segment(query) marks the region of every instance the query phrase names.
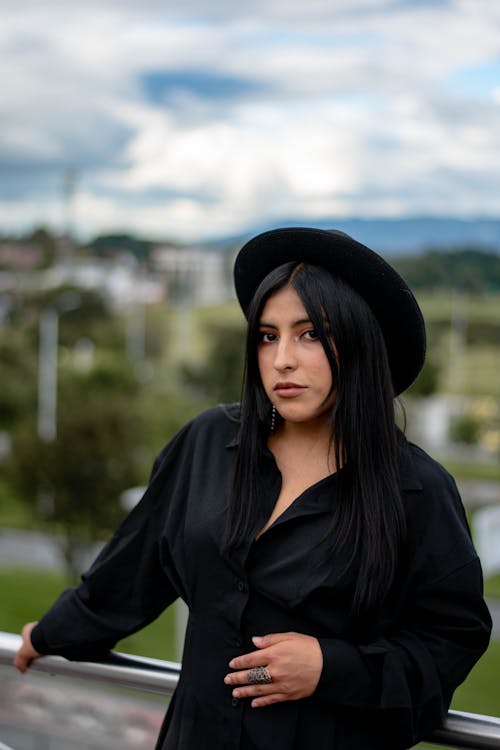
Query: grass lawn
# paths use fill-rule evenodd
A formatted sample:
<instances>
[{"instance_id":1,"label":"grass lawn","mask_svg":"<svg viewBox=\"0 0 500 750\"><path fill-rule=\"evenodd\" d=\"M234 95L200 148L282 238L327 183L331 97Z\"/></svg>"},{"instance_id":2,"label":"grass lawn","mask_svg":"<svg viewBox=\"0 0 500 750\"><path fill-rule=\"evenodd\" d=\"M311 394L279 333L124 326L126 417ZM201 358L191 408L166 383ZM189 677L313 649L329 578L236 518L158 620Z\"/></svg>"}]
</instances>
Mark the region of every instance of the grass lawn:
<instances>
[{"instance_id":1,"label":"grass lawn","mask_svg":"<svg viewBox=\"0 0 500 750\"><path fill-rule=\"evenodd\" d=\"M498 683L500 671L500 641L492 641L487 651L476 665L466 680L456 691L452 704L453 709L490 715L500 717L500 692L498 688Z\"/></svg>"},{"instance_id":2,"label":"grass lawn","mask_svg":"<svg viewBox=\"0 0 500 750\"><path fill-rule=\"evenodd\" d=\"M500 574L486 578L484 587L486 596L500 599Z\"/></svg>"},{"instance_id":3,"label":"grass lawn","mask_svg":"<svg viewBox=\"0 0 500 750\"><path fill-rule=\"evenodd\" d=\"M500 324L500 294L489 294L478 296L469 296L463 297L459 300L452 292L428 293L422 291L417 294L417 298L427 321L451 319L453 310L457 303L461 305L462 314L466 314L469 321L481 321Z\"/></svg>"},{"instance_id":4,"label":"grass lawn","mask_svg":"<svg viewBox=\"0 0 500 750\"><path fill-rule=\"evenodd\" d=\"M449 393L465 394L471 396L482 396L486 394L496 398L500 397L500 381L498 374L500 363L500 353L497 345L473 344L467 346L459 356L454 357L446 356L444 371L442 377L443 389Z\"/></svg>"},{"instance_id":5,"label":"grass lawn","mask_svg":"<svg viewBox=\"0 0 500 750\"><path fill-rule=\"evenodd\" d=\"M22 503L20 499L15 496L11 488L4 479L0 476L0 526L18 528L33 528L37 526L31 514L27 504Z\"/></svg>"},{"instance_id":6,"label":"grass lawn","mask_svg":"<svg viewBox=\"0 0 500 750\"><path fill-rule=\"evenodd\" d=\"M15 633L19 633L22 626L27 622L38 619L63 589L68 587L63 575L52 573L20 569L0 569L0 630ZM175 621L173 608L169 608L154 622L139 632L123 640L116 646L116 650L146 656L176 661L175 648Z\"/></svg>"},{"instance_id":7,"label":"grass lawn","mask_svg":"<svg viewBox=\"0 0 500 750\"><path fill-rule=\"evenodd\" d=\"M447 457L443 458L438 456L437 459L449 472L457 480L465 480L492 481L500 482L500 462L482 463L475 463L464 461L455 460Z\"/></svg>"}]
</instances>

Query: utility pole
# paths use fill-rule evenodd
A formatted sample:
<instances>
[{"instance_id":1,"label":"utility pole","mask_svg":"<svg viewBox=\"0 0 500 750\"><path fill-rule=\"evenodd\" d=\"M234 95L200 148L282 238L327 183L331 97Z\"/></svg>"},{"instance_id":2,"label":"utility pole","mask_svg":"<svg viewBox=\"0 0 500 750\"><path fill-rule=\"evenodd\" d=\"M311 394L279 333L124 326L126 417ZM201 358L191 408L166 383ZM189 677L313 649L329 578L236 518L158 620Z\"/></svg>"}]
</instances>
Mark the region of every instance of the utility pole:
<instances>
[{"instance_id":1,"label":"utility pole","mask_svg":"<svg viewBox=\"0 0 500 750\"><path fill-rule=\"evenodd\" d=\"M59 317L57 312L53 307L42 311L40 316L39 329L39 364L37 429L40 440L44 442L53 442L56 438L57 431L56 427L57 413L57 379L58 357L58 333Z\"/></svg>"},{"instance_id":2,"label":"utility pole","mask_svg":"<svg viewBox=\"0 0 500 750\"><path fill-rule=\"evenodd\" d=\"M59 321L60 315L75 309L80 306L80 297L75 292L62 293L52 307L47 308L40 313L39 326L38 390L37 432L41 441L49 443L55 441L57 434L57 400L58 378L58 351Z\"/></svg>"},{"instance_id":3,"label":"utility pole","mask_svg":"<svg viewBox=\"0 0 500 750\"><path fill-rule=\"evenodd\" d=\"M74 227L74 200L76 188L77 176L77 170L73 166L69 166L64 169L62 177L62 197L63 219L63 234L60 243L61 256L60 260L70 266L73 260L74 245L73 241Z\"/></svg>"}]
</instances>

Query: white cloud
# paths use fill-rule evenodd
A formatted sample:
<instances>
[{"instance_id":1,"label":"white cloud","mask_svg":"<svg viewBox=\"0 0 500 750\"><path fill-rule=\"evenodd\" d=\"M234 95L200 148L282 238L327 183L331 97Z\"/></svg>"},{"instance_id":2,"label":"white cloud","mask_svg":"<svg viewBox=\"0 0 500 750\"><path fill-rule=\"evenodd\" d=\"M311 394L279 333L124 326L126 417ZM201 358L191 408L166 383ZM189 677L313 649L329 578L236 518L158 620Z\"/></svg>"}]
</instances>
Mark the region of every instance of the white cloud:
<instances>
[{"instance_id":1,"label":"white cloud","mask_svg":"<svg viewBox=\"0 0 500 750\"><path fill-rule=\"evenodd\" d=\"M0 103L0 169L8 168L0 194L0 221L5 228L46 220L60 225L64 212L54 179L69 163L79 168L77 226L82 233L121 228L191 238L245 230L246 226L297 216L312 219L324 216L433 213L499 213L494 199L500 164L500 97L497 85L481 100L458 87L460 71L497 64L500 6L485 0L415 3L351 0L271 0L243 3L189 1L182 3L94 0L78 6L52 0L45 2L3 0L0 27L0 74L5 82ZM164 71L205 76L206 94L181 84L163 102L147 97L143 84L144 74ZM20 198L24 179L26 195L38 188L39 200ZM37 169L36 182L30 181L29 164ZM232 87L229 95L222 84L229 80Z\"/></svg>"}]
</instances>

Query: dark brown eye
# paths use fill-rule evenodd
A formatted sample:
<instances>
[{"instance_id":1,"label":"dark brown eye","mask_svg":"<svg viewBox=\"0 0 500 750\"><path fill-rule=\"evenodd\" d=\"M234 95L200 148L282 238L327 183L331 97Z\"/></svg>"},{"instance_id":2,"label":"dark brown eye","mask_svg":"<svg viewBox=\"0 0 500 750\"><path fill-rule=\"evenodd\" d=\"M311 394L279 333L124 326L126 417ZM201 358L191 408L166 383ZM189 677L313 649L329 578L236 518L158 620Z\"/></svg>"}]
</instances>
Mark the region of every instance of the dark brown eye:
<instances>
[{"instance_id":1,"label":"dark brown eye","mask_svg":"<svg viewBox=\"0 0 500 750\"><path fill-rule=\"evenodd\" d=\"M315 329L311 329L306 331L302 334L305 339L315 341L319 339L319 335Z\"/></svg>"},{"instance_id":2,"label":"dark brown eye","mask_svg":"<svg viewBox=\"0 0 500 750\"><path fill-rule=\"evenodd\" d=\"M266 332L264 331L259 333L259 339L261 343L271 343L275 341L277 337L275 333L270 332Z\"/></svg>"}]
</instances>

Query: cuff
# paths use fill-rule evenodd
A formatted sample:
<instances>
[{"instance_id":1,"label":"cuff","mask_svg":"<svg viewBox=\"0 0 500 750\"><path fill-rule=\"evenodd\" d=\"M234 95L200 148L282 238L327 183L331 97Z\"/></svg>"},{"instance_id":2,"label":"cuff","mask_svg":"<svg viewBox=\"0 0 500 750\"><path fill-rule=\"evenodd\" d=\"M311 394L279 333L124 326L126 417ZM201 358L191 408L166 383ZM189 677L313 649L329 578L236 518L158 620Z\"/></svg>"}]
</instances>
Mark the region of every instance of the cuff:
<instances>
[{"instance_id":1,"label":"cuff","mask_svg":"<svg viewBox=\"0 0 500 750\"><path fill-rule=\"evenodd\" d=\"M345 705L359 705L360 699L370 693L371 682L370 675L359 651L355 646L339 639L318 638L323 656L323 669L315 693L316 697L333 702L341 702Z\"/></svg>"},{"instance_id":2,"label":"cuff","mask_svg":"<svg viewBox=\"0 0 500 750\"><path fill-rule=\"evenodd\" d=\"M37 624L32 630L30 635L30 639L33 647L38 653L42 654L48 654L50 650L47 643L42 631L40 624Z\"/></svg>"}]
</instances>

